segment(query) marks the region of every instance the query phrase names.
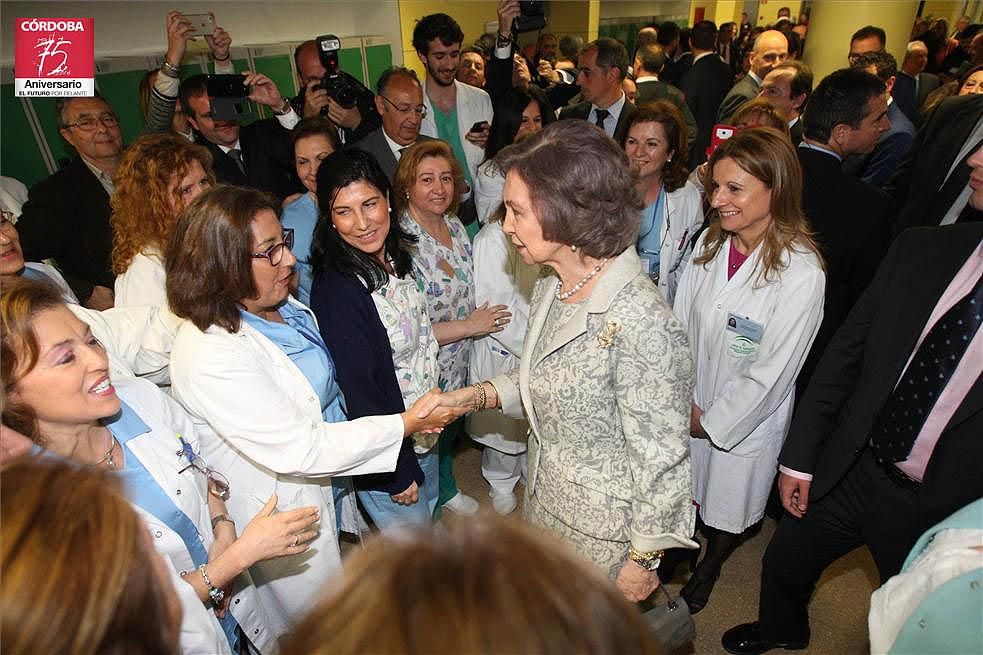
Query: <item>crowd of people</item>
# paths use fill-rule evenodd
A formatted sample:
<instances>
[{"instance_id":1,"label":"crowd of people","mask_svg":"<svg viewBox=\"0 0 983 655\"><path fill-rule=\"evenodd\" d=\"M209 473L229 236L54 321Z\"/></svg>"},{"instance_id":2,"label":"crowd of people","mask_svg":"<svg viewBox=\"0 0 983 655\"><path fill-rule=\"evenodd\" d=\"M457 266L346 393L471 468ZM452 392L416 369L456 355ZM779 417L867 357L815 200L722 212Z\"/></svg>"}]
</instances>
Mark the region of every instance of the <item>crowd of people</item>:
<instances>
[{"instance_id":1,"label":"crowd of people","mask_svg":"<svg viewBox=\"0 0 983 655\"><path fill-rule=\"evenodd\" d=\"M758 620L726 630L721 645L738 655L809 646L808 601L821 574L837 557L866 544L884 584L871 603L873 652L960 652L983 644L979 622L983 417L983 32L978 25L915 24L900 68L878 26L861 26L844 47L844 67L818 80L800 58L809 20L783 9L769 28L704 20L683 31L673 22L645 26L631 44L541 33L526 49L518 45L518 0L498 2L498 34L478 35L472 47L454 18L441 12L418 18L412 43L426 75L395 65L347 103L330 94L315 40L294 51L299 94L288 99L265 74L233 70L230 35L220 27L206 37L216 73L241 74L252 101L273 115L245 125L219 112L204 75L179 78L192 24L177 11L166 15L166 58L140 85L147 132L125 147L116 112L102 97L60 99L55 109L61 134L79 156L25 194L0 194L0 372L2 376L3 650L86 653L664 652L644 612L657 589L688 562L679 609L701 612L734 548L769 514L781 518L762 562ZM480 508L454 481L454 447L468 437L482 445L481 469L495 514L509 515L522 503L525 523L482 515L434 530L444 510L470 517ZM380 533L343 563L338 538Z\"/></svg>"}]
</instances>

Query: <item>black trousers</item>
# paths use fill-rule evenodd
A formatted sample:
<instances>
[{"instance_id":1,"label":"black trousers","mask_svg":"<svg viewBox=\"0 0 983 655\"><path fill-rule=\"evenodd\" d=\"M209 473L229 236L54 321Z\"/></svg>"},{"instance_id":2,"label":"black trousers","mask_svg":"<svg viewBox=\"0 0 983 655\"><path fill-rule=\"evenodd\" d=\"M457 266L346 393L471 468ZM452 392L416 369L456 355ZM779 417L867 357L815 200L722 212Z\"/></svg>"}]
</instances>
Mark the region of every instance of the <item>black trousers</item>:
<instances>
[{"instance_id":1,"label":"black trousers","mask_svg":"<svg viewBox=\"0 0 983 655\"><path fill-rule=\"evenodd\" d=\"M806 515L799 520L786 513L780 522L763 558L759 613L760 630L763 637L776 641L809 640L808 602L822 573L833 561L864 544L868 546L876 563L882 582L899 572L908 553L919 535L914 518L914 508L917 492L903 488L888 478L868 446L841 482L824 498L809 504Z\"/></svg>"}]
</instances>

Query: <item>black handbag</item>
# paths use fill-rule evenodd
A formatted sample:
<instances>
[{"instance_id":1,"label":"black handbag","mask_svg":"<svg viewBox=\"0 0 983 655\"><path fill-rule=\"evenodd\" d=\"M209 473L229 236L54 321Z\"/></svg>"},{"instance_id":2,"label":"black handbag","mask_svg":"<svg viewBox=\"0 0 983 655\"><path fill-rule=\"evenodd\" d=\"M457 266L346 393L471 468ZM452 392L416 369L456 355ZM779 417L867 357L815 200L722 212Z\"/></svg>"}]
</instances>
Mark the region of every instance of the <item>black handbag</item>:
<instances>
[{"instance_id":1,"label":"black handbag","mask_svg":"<svg viewBox=\"0 0 983 655\"><path fill-rule=\"evenodd\" d=\"M671 596L661 583L659 589L666 602L657 604L648 599L637 604L642 611L642 616L654 637L664 648L666 653L671 653L690 644L695 639L695 624L689 610L688 606L683 598Z\"/></svg>"}]
</instances>

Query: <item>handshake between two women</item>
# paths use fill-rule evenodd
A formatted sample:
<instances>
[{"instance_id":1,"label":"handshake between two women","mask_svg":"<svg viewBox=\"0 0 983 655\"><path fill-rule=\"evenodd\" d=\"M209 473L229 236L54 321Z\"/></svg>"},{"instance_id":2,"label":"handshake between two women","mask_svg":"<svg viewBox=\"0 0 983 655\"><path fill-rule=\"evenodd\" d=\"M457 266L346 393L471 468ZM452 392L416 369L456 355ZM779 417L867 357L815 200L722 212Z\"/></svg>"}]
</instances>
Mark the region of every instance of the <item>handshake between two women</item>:
<instances>
[{"instance_id":1,"label":"handshake between two women","mask_svg":"<svg viewBox=\"0 0 983 655\"><path fill-rule=\"evenodd\" d=\"M499 403L497 391L490 382L481 382L452 391L444 392L435 387L415 401L402 415L405 434L438 432L445 426L460 417L472 411L498 407Z\"/></svg>"}]
</instances>

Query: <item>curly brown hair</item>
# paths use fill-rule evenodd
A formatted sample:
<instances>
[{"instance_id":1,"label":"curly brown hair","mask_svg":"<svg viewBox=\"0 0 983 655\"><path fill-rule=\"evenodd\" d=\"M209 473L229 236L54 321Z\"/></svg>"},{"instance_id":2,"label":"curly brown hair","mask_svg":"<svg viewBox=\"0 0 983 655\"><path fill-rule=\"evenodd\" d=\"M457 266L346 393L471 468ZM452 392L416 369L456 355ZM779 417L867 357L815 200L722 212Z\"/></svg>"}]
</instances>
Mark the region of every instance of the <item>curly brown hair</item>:
<instances>
[{"instance_id":1,"label":"curly brown hair","mask_svg":"<svg viewBox=\"0 0 983 655\"><path fill-rule=\"evenodd\" d=\"M163 253L179 212L184 207L177 189L169 194L169 187L175 179L179 179L187 173L196 160L203 168L210 183L215 184L211 153L204 147L192 144L182 137L170 134L153 134L140 137L126 149L114 178L115 191L110 200L112 211L111 222L113 229L112 270L117 275L125 272L136 255L151 248Z\"/></svg>"}]
</instances>

